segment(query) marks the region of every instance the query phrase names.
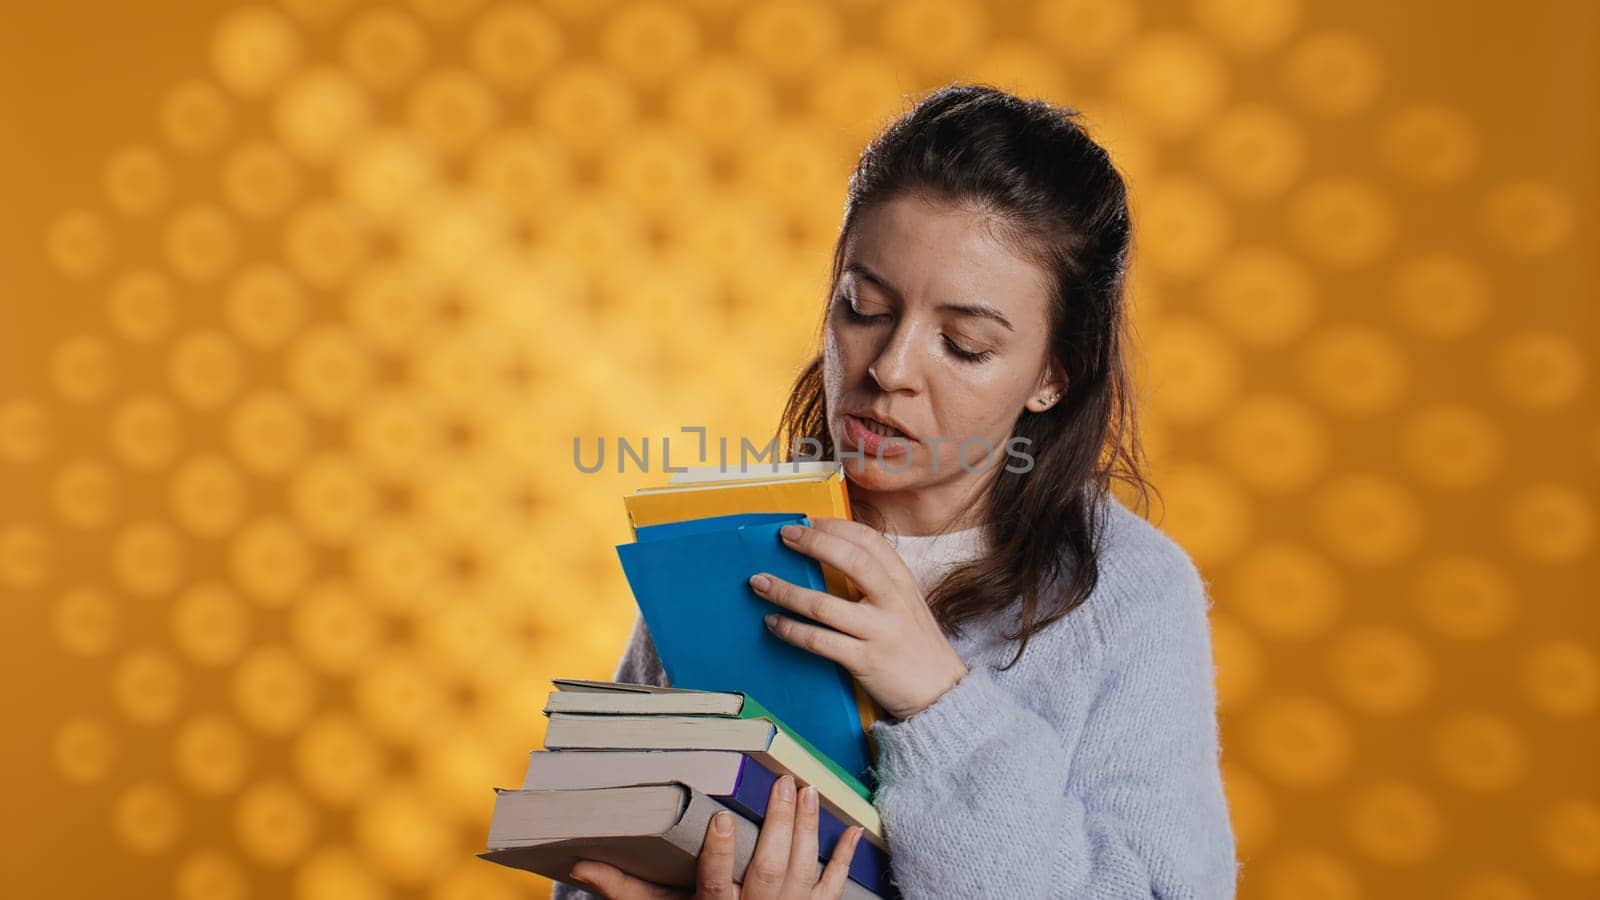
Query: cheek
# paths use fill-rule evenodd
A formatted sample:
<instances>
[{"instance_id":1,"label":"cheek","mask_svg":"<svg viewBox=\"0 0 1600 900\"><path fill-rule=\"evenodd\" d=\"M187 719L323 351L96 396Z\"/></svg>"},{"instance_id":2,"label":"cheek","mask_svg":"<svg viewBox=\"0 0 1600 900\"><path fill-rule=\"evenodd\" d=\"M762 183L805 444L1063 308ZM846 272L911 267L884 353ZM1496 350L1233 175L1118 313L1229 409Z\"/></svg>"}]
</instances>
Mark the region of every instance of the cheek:
<instances>
[{"instance_id":1,"label":"cheek","mask_svg":"<svg viewBox=\"0 0 1600 900\"><path fill-rule=\"evenodd\" d=\"M824 332L822 370L823 390L826 410L830 412L838 408L840 398L854 379L850 372L852 358L847 341L842 338L835 329L831 327Z\"/></svg>"},{"instance_id":2,"label":"cheek","mask_svg":"<svg viewBox=\"0 0 1600 900\"><path fill-rule=\"evenodd\" d=\"M837 335L833 329L829 328L825 331L823 345L823 368L824 384L831 399L841 379L843 364L843 353L839 343Z\"/></svg>"},{"instance_id":3,"label":"cheek","mask_svg":"<svg viewBox=\"0 0 1600 900\"><path fill-rule=\"evenodd\" d=\"M964 384L969 393L968 401L975 413L993 428L1008 429L1016 415L1020 414L1037 380L1037 369L1021 361L1029 356L1018 354L1008 354L999 365L988 367L980 373L971 373Z\"/></svg>"},{"instance_id":4,"label":"cheek","mask_svg":"<svg viewBox=\"0 0 1600 900\"><path fill-rule=\"evenodd\" d=\"M1014 378L970 376L965 378L957 377L947 379L940 394L940 421L947 433L955 437L955 443L968 436L984 438L998 445L1009 437L1024 398Z\"/></svg>"},{"instance_id":5,"label":"cheek","mask_svg":"<svg viewBox=\"0 0 1600 900\"><path fill-rule=\"evenodd\" d=\"M870 359L870 347L861 335L852 336L831 326L825 330L823 352L825 374L831 383L841 384L865 373Z\"/></svg>"},{"instance_id":6,"label":"cheek","mask_svg":"<svg viewBox=\"0 0 1600 900\"><path fill-rule=\"evenodd\" d=\"M982 405L982 400L967 400L961 402L959 408L950 411L945 420L945 431L952 440L952 445L957 444L962 440L971 437L979 437L992 438L996 432L995 411Z\"/></svg>"}]
</instances>

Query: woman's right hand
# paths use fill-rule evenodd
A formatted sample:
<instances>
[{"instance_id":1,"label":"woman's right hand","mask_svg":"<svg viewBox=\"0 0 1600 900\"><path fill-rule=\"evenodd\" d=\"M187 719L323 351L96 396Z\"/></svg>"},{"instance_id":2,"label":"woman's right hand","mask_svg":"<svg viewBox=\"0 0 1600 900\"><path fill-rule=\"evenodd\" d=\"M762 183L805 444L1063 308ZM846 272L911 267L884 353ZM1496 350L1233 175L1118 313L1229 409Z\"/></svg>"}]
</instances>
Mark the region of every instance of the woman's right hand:
<instances>
[{"instance_id":1,"label":"woman's right hand","mask_svg":"<svg viewBox=\"0 0 1600 900\"><path fill-rule=\"evenodd\" d=\"M818 794L810 785L796 792L793 776L785 775L776 781L769 797L767 813L741 885L733 882L735 824L732 812L720 811L710 820L698 862L697 887L692 893L642 880L600 861L584 860L574 865L571 876L611 900L679 900L690 897L700 900L837 900L842 897L851 859L862 834L861 825L851 826L840 838L819 879L815 874L818 857Z\"/></svg>"}]
</instances>

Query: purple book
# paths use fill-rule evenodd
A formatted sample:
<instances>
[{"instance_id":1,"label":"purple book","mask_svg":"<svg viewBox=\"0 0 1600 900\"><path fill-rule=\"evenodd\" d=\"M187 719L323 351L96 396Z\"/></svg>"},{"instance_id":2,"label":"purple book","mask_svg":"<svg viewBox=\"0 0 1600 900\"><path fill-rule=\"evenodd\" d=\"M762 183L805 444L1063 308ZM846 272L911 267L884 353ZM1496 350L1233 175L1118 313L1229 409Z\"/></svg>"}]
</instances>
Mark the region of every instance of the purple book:
<instances>
[{"instance_id":1,"label":"purple book","mask_svg":"<svg viewBox=\"0 0 1600 900\"><path fill-rule=\"evenodd\" d=\"M778 776L749 755L734 751L710 750L549 750L532 752L523 789L578 789L611 787L663 781L680 781L714 798L757 825L764 821L769 796ZM885 898L898 897L890 879L890 863L886 852L863 836L852 858L849 873L852 880ZM824 804L819 804L818 848L820 859L829 860L835 845L848 826Z\"/></svg>"},{"instance_id":2,"label":"purple book","mask_svg":"<svg viewBox=\"0 0 1600 900\"><path fill-rule=\"evenodd\" d=\"M763 822L770 794L778 776L762 766L748 755L740 754L742 760L733 792L716 798L757 824ZM888 858L882 851L863 837L858 843L850 867L851 878L886 898L895 896L888 875ZM819 806L818 840L820 857L825 860L831 858L832 849L848 827L824 807Z\"/></svg>"}]
</instances>

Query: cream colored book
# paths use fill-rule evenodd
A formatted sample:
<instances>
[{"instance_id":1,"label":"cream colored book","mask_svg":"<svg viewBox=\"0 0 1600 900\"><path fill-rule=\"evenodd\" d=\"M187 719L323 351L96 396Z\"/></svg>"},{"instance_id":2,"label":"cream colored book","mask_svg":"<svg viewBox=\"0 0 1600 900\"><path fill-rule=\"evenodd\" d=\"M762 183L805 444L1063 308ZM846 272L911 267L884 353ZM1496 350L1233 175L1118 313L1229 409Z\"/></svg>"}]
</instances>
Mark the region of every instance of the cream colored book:
<instances>
[{"instance_id":1,"label":"cream colored book","mask_svg":"<svg viewBox=\"0 0 1600 900\"><path fill-rule=\"evenodd\" d=\"M591 859L612 864L635 876L663 885L692 888L696 882L698 858L711 816L726 806L681 782L609 788L558 790L498 790L483 859L571 883L572 867L581 859ZM758 825L735 813L734 882L742 882L760 832ZM843 897L853 900L871 900L880 896L854 880L846 879ZM820 877L824 865L819 858L815 874Z\"/></svg>"},{"instance_id":2,"label":"cream colored book","mask_svg":"<svg viewBox=\"0 0 1600 900\"><path fill-rule=\"evenodd\" d=\"M841 819L862 825L865 839L887 851L881 819L872 803L841 779L832 765L825 763L785 731L766 718L736 718L714 715L609 715L551 712L544 742L546 749L565 751L598 750L727 750L748 753L770 770L793 775L801 783L817 787L820 802Z\"/></svg>"}]
</instances>

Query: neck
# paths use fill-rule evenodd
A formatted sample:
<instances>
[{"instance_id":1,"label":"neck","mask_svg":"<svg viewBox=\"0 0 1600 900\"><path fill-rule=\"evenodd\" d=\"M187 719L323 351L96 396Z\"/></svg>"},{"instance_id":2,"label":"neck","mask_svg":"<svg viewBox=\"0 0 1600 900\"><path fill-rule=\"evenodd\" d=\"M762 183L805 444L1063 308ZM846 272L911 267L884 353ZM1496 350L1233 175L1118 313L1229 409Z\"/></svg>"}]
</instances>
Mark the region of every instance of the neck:
<instances>
[{"instance_id":1,"label":"neck","mask_svg":"<svg viewBox=\"0 0 1600 900\"><path fill-rule=\"evenodd\" d=\"M851 501L867 504L881 517L880 530L910 537L929 536L968 529L984 524L984 504L974 494L975 486L966 484L949 483L897 491L873 491L850 483Z\"/></svg>"}]
</instances>

